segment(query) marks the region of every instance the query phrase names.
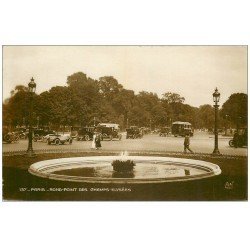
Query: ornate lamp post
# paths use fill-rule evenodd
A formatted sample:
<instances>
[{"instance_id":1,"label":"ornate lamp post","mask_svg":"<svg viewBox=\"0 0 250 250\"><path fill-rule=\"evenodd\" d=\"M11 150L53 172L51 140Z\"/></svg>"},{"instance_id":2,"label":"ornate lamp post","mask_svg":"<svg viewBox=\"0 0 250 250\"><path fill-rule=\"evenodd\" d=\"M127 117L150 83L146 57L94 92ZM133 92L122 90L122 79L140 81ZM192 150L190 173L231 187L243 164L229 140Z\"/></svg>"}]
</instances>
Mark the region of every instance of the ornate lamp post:
<instances>
[{"instance_id":1,"label":"ornate lamp post","mask_svg":"<svg viewBox=\"0 0 250 250\"><path fill-rule=\"evenodd\" d=\"M32 78L29 84L28 83L29 97L29 127L28 144L28 148L26 152L26 155L29 157L34 157L35 155L34 151L33 150L32 145L33 129L32 124L33 106L33 98L36 88L36 83L34 81L33 76Z\"/></svg>"},{"instance_id":2,"label":"ornate lamp post","mask_svg":"<svg viewBox=\"0 0 250 250\"><path fill-rule=\"evenodd\" d=\"M215 122L214 126L215 142L213 154L217 155L221 155L220 154L218 147L218 111L219 105L218 105L220 98L220 93L219 93L217 88L216 88L214 93L213 94L213 100L215 104L214 106L215 110Z\"/></svg>"}]
</instances>

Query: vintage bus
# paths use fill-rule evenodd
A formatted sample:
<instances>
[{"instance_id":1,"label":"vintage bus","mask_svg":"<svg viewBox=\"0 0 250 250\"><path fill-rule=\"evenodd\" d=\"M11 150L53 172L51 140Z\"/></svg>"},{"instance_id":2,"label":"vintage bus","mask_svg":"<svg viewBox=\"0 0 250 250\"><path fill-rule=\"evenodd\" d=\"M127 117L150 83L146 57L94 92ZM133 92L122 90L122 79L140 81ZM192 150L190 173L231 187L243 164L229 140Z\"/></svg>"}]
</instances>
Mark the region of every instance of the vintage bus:
<instances>
[{"instance_id":1,"label":"vintage bus","mask_svg":"<svg viewBox=\"0 0 250 250\"><path fill-rule=\"evenodd\" d=\"M180 136L185 136L187 133L189 136L193 136L193 131L191 123L187 122L186 122L177 121L172 123L172 133L175 137Z\"/></svg>"}]
</instances>

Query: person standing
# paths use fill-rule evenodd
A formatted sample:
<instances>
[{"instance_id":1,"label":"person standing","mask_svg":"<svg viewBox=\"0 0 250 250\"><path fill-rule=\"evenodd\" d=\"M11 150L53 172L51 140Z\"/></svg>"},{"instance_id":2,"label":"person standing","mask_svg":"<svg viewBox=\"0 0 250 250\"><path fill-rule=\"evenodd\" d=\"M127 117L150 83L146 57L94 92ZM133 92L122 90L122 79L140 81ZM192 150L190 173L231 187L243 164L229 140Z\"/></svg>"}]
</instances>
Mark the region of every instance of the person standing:
<instances>
[{"instance_id":1,"label":"person standing","mask_svg":"<svg viewBox=\"0 0 250 250\"><path fill-rule=\"evenodd\" d=\"M91 149L97 149L96 146L96 132L94 132L93 137L92 144L91 145Z\"/></svg>"},{"instance_id":2,"label":"person standing","mask_svg":"<svg viewBox=\"0 0 250 250\"><path fill-rule=\"evenodd\" d=\"M187 152L188 149L191 153L195 153L190 149L189 144L190 146L190 138L188 134L186 134L184 140L184 153L188 153Z\"/></svg>"},{"instance_id":3,"label":"person standing","mask_svg":"<svg viewBox=\"0 0 250 250\"><path fill-rule=\"evenodd\" d=\"M237 148L238 148L239 140L240 138L237 129L234 134L233 140L234 142L234 147Z\"/></svg>"},{"instance_id":4,"label":"person standing","mask_svg":"<svg viewBox=\"0 0 250 250\"><path fill-rule=\"evenodd\" d=\"M101 147L101 135L99 132L96 136L95 141L96 149L102 148Z\"/></svg>"}]
</instances>

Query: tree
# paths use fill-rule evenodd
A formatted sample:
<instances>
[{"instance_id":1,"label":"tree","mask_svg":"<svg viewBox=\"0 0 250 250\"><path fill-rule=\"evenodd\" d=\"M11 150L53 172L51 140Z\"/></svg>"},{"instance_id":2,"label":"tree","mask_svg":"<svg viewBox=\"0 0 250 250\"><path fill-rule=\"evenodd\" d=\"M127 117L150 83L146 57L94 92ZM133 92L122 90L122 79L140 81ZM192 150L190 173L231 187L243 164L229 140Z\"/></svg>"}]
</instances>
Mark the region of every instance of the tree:
<instances>
[{"instance_id":1,"label":"tree","mask_svg":"<svg viewBox=\"0 0 250 250\"><path fill-rule=\"evenodd\" d=\"M197 112L197 126L200 128L206 128L210 130L212 130L214 126L214 109L211 105L207 104L200 106Z\"/></svg>"},{"instance_id":2,"label":"tree","mask_svg":"<svg viewBox=\"0 0 250 250\"><path fill-rule=\"evenodd\" d=\"M227 116L229 120L235 124L237 126L243 126L247 124L247 106L248 98L247 94L241 93L233 93L228 99L222 106L221 114L224 118L225 117Z\"/></svg>"},{"instance_id":3,"label":"tree","mask_svg":"<svg viewBox=\"0 0 250 250\"><path fill-rule=\"evenodd\" d=\"M8 125L15 126L20 125L18 126L22 125L24 120L27 120L29 113L29 94L27 90L27 87L21 85L17 85L14 90L11 91L11 97L7 100L6 101L4 107L4 116L8 121Z\"/></svg>"},{"instance_id":4,"label":"tree","mask_svg":"<svg viewBox=\"0 0 250 250\"><path fill-rule=\"evenodd\" d=\"M141 127L142 126L147 126L149 122L149 116L148 112L145 112L145 110L141 109L141 107L137 105L135 105L135 106L130 109L132 110L129 110L128 118L129 120L129 125L133 125Z\"/></svg>"},{"instance_id":5,"label":"tree","mask_svg":"<svg viewBox=\"0 0 250 250\"><path fill-rule=\"evenodd\" d=\"M98 85L100 93L107 99L110 100L112 100L113 97L123 89L123 86L120 84L118 82L113 76L103 76L105 77L100 77L99 80Z\"/></svg>"},{"instance_id":6,"label":"tree","mask_svg":"<svg viewBox=\"0 0 250 250\"><path fill-rule=\"evenodd\" d=\"M111 103L119 118L119 121L121 121L121 117L123 117L123 122L120 124L124 127L126 127L126 123L128 118L128 113L130 109L134 106L135 102L135 98L134 91L130 90L122 89L115 95Z\"/></svg>"},{"instance_id":7,"label":"tree","mask_svg":"<svg viewBox=\"0 0 250 250\"><path fill-rule=\"evenodd\" d=\"M164 109L161 104L157 104L159 105L154 106L151 111L152 113L152 125L157 127L163 127L168 125L168 119L166 111Z\"/></svg>"},{"instance_id":8,"label":"tree","mask_svg":"<svg viewBox=\"0 0 250 250\"><path fill-rule=\"evenodd\" d=\"M82 72L78 72L76 73L75 73L67 77L67 82L68 86L72 86L86 83L88 79L87 80L87 75Z\"/></svg>"},{"instance_id":9,"label":"tree","mask_svg":"<svg viewBox=\"0 0 250 250\"><path fill-rule=\"evenodd\" d=\"M187 121L185 117L183 117L186 111L185 110L187 109L183 103L185 100L185 98L176 93L167 92L162 95L162 97L161 102L163 107L169 118L170 120L170 117L172 121L176 121L178 120L183 121ZM188 110L187 112L189 112Z\"/></svg>"},{"instance_id":10,"label":"tree","mask_svg":"<svg viewBox=\"0 0 250 250\"><path fill-rule=\"evenodd\" d=\"M14 90L13 89L10 93L12 97L13 96L18 92L27 92L28 91L28 87L23 85L17 85Z\"/></svg>"},{"instance_id":11,"label":"tree","mask_svg":"<svg viewBox=\"0 0 250 250\"><path fill-rule=\"evenodd\" d=\"M167 92L163 94L162 100L168 103L168 104L175 103L183 103L185 100L185 98L180 96L180 95L176 93Z\"/></svg>"},{"instance_id":12,"label":"tree","mask_svg":"<svg viewBox=\"0 0 250 250\"><path fill-rule=\"evenodd\" d=\"M150 92L142 91L137 95L137 99L138 101L140 106L146 110L146 111L151 112L152 108L157 105L158 105L159 101L157 94Z\"/></svg>"},{"instance_id":13,"label":"tree","mask_svg":"<svg viewBox=\"0 0 250 250\"><path fill-rule=\"evenodd\" d=\"M70 85L68 89L69 91L68 102L68 106L70 109L70 119L71 123L74 123L80 125L89 125L89 122L97 116L99 120L98 114L100 113L101 107L103 104L103 99L99 91L98 82L90 78L84 77L85 74L81 73L76 74L78 75L73 74L72 76L68 77L69 80L73 78L75 83Z\"/></svg>"},{"instance_id":14,"label":"tree","mask_svg":"<svg viewBox=\"0 0 250 250\"><path fill-rule=\"evenodd\" d=\"M214 110L212 106L208 105L203 105L197 108L184 104L185 98L176 93L166 92L160 100L156 94L151 92L141 91L137 95L131 90L126 89L112 76L107 76L101 77L97 80L88 77L82 72L77 72L67 77L67 86L56 86L38 95L34 94L34 111L33 115L40 118L40 125L47 125L51 123L56 126L63 125L81 126L92 125L95 119L96 124L99 122L106 122L119 123L122 127L126 127L127 120L130 125L144 126L149 127L150 123L155 127L168 126L170 121L188 121L192 123L194 127L205 128L211 129L214 124ZM29 108L29 97L28 88L22 85L18 85L11 92L11 97L3 102L3 126L12 126L23 125L24 121L28 122ZM220 125L229 126L229 118L236 125L243 125L247 123L247 95L242 93L234 93L223 105L220 114Z\"/></svg>"},{"instance_id":15,"label":"tree","mask_svg":"<svg viewBox=\"0 0 250 250\"><path fill-rule=\"evenodd\" d=\"M149 127L150 125L150 121L154 120L155 114L155 112L158 113L162 110L159 110L162 108L160 102L159 98L158 98L157 94L150 92L142 91L137 95L136 96L136 100L135 105L138 106L141 111L141 112L143 119L141 122L142 122L143 126ZM155 119L155 124L159 123L157 122L159 121Z\"/></svg>"}]
</instances>

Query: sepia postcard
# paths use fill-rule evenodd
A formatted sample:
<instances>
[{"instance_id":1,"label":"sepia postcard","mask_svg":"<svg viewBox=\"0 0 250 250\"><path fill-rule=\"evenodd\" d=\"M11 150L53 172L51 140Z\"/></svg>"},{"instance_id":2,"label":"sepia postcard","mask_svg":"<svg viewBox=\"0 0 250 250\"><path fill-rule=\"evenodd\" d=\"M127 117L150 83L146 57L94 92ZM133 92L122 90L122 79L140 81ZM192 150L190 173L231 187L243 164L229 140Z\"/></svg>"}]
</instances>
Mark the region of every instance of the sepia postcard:
<instances>
[{"instance_id":1,"label":"sepia postcard","mask_svg":"<svg viewBox=\"0 0 250 250\"><path fill-rule=\"evenodd\" d=\"M4 201L248 201L248 196L248 152L247 79L248 47L240 45L228 46L137 46L10 46L6 45L2 47L3 57L2 144L2 192Z\"/></svg>"}]
</instances>

